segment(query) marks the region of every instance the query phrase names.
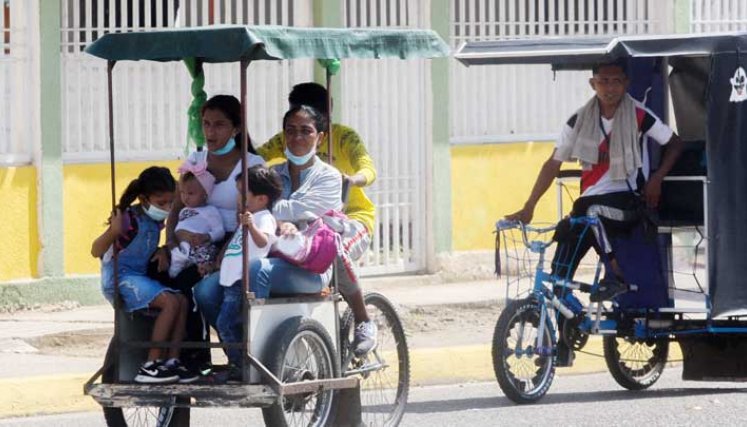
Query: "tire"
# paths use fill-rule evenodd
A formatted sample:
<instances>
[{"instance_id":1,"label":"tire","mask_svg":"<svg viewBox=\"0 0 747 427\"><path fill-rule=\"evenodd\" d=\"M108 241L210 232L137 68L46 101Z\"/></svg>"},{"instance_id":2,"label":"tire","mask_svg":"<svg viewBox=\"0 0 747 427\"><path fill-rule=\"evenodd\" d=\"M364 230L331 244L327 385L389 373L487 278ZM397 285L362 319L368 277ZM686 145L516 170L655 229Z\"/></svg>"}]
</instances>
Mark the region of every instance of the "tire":
<instances>
[{"instance_id":1,"label":"tire","mask_svg":"<svg viewBox=\"0 0 747 427\"><path fill-rule=\"evenodd\" d=\"M555 368L554 351L556 347L556 342L549 316L544 329L542 344L544 350L541 355L536 354L538 329L541 316L537 302L530 298L512 301L502 312L496 324L493 337L492 350L493 367L499 386L507 397L514 402L520 404L532 403L541 399L549 389L554 378Z\"/></svg>"},{"instance_id":2,"label":"tire","mask_svg":"<svg viewBox=\"0 0 747 427\"><path fill-rule=\"evenodd\" d=\"M168 407L133 407L129 408L111 407L103 407L104 417L108 427L176 427L189 426L190 422L190 408L184 407L166 406ZM102 383L109 384L116 383L114 375L115 370L113 365L107 368L102 374ZM107 351L106 360L113 360L109 357L113 352L115 348L114 338L112 338Z\"/></svg>"},{"instance_id":3,"label":"tire","mask_svg":"<svg viewBox=\"0 0 747 427\"><path fill-rule=\"evenodd\" d=\"M361 399L361 415L363 424L370 427L387 426L395 427L399 424L404 414L408 400L410 375L409 352L403 326L395 308L387 298L377 293L368 293L363 297L369 316L378 326L377 347L362 358L355 358L352 354L353 331L355 322L353 312L349 307L345 312L341 324L341 357L344 364L343 369L343 376L358 375L360 379ZM380 368L356 374L355 370L364 370L376 366Z\"/></svg>"},{"instance_id":4,"label":"tire","mask_svg":"<svg viewBox=\"0 0 747 427\"><path fill-rule=\"evenodd\" d=\"M278 338L273 345L269 346L265 358L266 365L282 382L289 383L305 380L339 378L339 364L333 342L325 328L318 322L310 318L295 317L284 322L273 335ZM266 425L274 427L309 426L325 426L332 420L334 413L334 391L327 390L313 393L283 397L279 402L262 410Z\"/></svg>"},{"instance_id":5,"label":"tire","mask_svg":"<svg viewBox=\"0 0 747 427\"><path fill-rule=\"evenodd\" d=\"M603 340L604 355L607 366L615 381L626 389L635 391L646 389L655 383L660 377L664 369L668 356L669 343L668 339L663 339L647 342L612 336L605 336Z\"/></svg>"}]
</instances>

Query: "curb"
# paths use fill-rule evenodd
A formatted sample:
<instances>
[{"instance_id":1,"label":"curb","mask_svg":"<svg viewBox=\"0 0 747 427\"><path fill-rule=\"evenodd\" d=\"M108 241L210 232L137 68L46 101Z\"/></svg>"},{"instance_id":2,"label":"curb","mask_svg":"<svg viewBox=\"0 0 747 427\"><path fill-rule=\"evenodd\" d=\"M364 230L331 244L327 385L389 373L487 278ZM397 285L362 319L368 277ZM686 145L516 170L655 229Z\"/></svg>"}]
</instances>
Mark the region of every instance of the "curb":
<instances>
[{"instance_id":1,"label":"curb","mask_svg":"<svg viewBox=\"0 0 747 427\"><path fill-rule=\"evenodd\" d=\"M63 304L74 305L94 305L107 303L100 292L100 280L98 276L80 276L78 277L44 278L35 280L0 283L0 313L34 309L46 304L58 305Z\"/></svg>"}]
</instances>

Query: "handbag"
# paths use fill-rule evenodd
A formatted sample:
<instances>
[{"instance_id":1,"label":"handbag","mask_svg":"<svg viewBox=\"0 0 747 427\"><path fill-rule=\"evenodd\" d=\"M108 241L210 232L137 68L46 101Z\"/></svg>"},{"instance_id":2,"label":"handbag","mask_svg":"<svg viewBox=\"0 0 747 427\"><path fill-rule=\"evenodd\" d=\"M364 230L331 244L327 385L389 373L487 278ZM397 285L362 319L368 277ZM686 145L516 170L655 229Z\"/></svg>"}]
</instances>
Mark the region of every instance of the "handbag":
<instances>
[{"instance_id":1,"label":"handbag","mask_svg":"<svg viewBox=\"0 0 747 427\"><path fill-rule=\"evenodd\" d=\"M273 246L274 253L281 258L289 262L313 273L321 274L327 271L337 256L340 243L340 236L330 227L324 221L322 217L318 217L307 224L307 227L292 235L280 236Z\"/></svg>"}]
</instances>

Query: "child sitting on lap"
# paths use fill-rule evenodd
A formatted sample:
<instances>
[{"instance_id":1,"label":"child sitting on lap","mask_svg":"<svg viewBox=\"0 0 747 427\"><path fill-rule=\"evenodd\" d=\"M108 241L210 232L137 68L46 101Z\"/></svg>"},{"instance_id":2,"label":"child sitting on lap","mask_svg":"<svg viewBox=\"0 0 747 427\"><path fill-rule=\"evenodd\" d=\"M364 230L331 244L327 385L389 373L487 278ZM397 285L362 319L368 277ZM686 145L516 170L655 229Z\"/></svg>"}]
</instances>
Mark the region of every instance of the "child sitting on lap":
<instances>
[{"instance_id":1,"label":"child sitting on lap","mask_svg":"<svg viewBox=\"0 0 747 427\"><path fill-rule=\"evenodd\" d=\"M175 277L185 268L193 264L200 266L215 261L218 250L216 243L222 240L225 235L222 218L217 208L207 204L207 199L215 184L215 178L205 168L203 162L195 163L188 160L179 169L181 176L179 185L181 201L185 206L179 213L175 234L178 244L171 252L171 261L169 269L169 277Z\"/></svg>"},{"instance_id":2,"label":"child sitting on lap","mask_svg":"<svg viewBox=\"0 0 747 427\"><path fill-rule=\"evenodd\" d=\"M249 261L266 257L276 237L277 222L271 213L272 205L281 195L282 185L276 172L263 166L254 166L247 170L248 187L246 197L246 211L241 207L241 173L236 178L236 184L239 190L237 199L240 226L235 232L227 246L220 266L220 285L225 286L223 299L216 326L223 342L239 342L241 338L241 330L242 320L240 316L243 266L242 261L242 228L247 227L249 248L248 253ZM230 363L236 367L241 363L241 353L239 349L228 349L227 353Z\"/></svg>"}]
</instances>

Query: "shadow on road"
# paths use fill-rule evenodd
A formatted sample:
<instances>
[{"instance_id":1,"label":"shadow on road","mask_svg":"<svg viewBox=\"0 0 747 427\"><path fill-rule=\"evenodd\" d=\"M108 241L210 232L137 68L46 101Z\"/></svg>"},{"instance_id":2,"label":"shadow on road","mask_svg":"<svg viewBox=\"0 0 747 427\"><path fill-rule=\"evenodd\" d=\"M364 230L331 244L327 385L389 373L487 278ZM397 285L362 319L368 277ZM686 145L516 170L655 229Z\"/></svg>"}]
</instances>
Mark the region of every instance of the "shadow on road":
<instances>
[{"instance_id":1,"label":"shadow on road","mask_svg":"<svg viewBox=\"0 0 747 427\"><path fill-rule=\"evenodd\" d=\"M656 399L718 394L747 393L747 388L675 388L673 389L659 389L640 391L635 392L626 390L577 392L569 393L550 393L537 403L531 404L535 406L564 404L569 403L584 403L614 401L618 400L623 401L643 399ZM408 403L406 411L412 413L455 412L467 410L473 410L519 406L502 395L497 391L496 397L429 401Z\"/></svg>"}]
</instances>

